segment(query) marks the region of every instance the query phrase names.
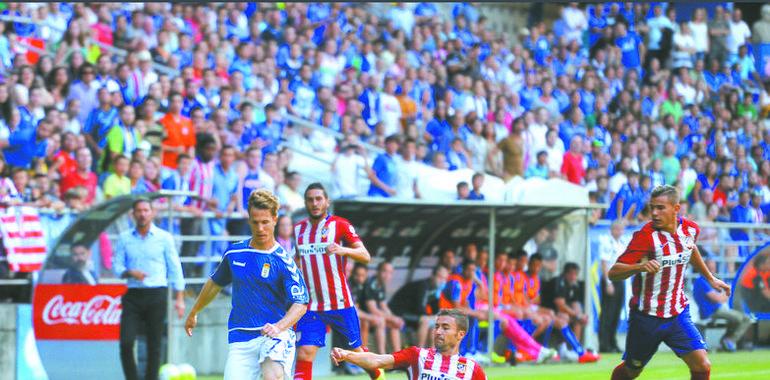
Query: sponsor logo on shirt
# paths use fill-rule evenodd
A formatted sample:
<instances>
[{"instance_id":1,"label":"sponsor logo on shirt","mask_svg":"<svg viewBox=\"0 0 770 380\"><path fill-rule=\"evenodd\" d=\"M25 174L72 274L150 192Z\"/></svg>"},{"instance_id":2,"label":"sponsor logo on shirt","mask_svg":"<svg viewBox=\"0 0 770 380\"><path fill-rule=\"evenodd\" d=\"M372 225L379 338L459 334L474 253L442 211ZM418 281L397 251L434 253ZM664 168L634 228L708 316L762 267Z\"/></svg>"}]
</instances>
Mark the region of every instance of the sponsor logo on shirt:
<instances>
[{"instance_id":1,"label":"sponsor logo on shirt","mask_svg":"<svg viewBox=\"0 0 770 380\"><path fill-rule=\"evenodd\" d=\"M330 243L314 243L312 244L302 244L297 247L299 254L302 256L310 255L325 254L326 248Z\"/></svg>"},{"instance_id":2,"label":"sponsor logo on shirt","mask_svg":"<svg viewBox=\"0 0 770 380\"><path fill-rule=\"evenodd\" d=\"M244 262L239 262L234 260L233 263L233 265L241 267L245 267L246 265L246 263Z\"/></svg>"},{"instance_id":3,"label":"sponsor logo on shirt","mask_svg":"<svg viewBox=\"0 0 770 380\"><path fill-rule=\"evenodd\" d=\"M660 261L662 267L667 267L679 265L684 264L688 264L690 256L690 251L682 253L676 255L666 256L662 257Z\"/></svg>"}]
</instances>

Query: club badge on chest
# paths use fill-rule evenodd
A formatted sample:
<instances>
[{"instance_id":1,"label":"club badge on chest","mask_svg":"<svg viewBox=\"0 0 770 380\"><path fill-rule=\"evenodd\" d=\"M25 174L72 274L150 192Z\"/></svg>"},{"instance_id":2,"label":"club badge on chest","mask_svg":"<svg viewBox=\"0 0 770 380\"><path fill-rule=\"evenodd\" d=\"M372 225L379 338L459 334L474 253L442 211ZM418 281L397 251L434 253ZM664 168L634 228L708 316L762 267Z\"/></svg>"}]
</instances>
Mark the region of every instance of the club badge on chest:
<instances>
[{"instance_id":1,"label":"club badge on chest","mask_svg":"<svg viewBox=\"0 0 770 380\"><path fill-rule=\"evenodd\" d=\"M261 277L263 278L267 278L269 275L270 269L270 265L269 263L265 263L262 267L261 273Z\"/></svg>"}]
</instances>

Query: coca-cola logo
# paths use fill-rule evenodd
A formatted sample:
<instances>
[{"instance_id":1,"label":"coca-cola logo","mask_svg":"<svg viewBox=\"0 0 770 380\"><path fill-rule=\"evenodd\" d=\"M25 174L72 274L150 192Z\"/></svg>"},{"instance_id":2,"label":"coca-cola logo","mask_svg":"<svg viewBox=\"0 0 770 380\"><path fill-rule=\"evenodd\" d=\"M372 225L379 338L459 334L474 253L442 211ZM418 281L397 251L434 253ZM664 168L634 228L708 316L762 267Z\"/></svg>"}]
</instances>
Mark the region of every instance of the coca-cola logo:
<instances>
[{"instance_id":1,"label":"coca-cola logo","mask_svg":"<svg viewBox=\"0 0 770 380\"><path fill-rule=\"evenodd\" d=\"M72 325L76 324L89 325L93 324L100 325L118 325L120 321L121 310L120 303L120 297L114 297L107 295L98 295L85 302L66 302L63 295L56 295L48 301L43 310L42 317L44 323L48 325L67 324Z\"/></svg>"},{"instance_id":2,"label":"coca-cola logo","mask_svg":"<svg viewBox=\"0 0 770 380\"><path fill-rule=\"evenodd\" d=\"M35 335L38 340L118 340L120 331L121 305L121 297L126 291L125 285L119 284L112 285L102 284L96 285L64 284L57 285L49 284L39 284L35 290L33 305L33 318Z\"/></svg>"}]
</instances>

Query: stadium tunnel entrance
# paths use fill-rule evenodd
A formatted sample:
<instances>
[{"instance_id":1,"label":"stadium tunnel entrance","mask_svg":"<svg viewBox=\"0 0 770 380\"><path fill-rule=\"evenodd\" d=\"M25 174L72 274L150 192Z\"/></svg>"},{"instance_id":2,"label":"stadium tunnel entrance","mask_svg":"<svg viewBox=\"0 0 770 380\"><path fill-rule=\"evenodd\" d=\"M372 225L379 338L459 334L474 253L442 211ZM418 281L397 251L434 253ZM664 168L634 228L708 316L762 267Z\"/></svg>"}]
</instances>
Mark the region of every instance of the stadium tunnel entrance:
<instances>
[{"instance_id":1,"label":"stadium tunnel entrance","mask_svg":"<svg viewBox=\"0 0 770 380\"><path fill-rule=\"evenodd\" d=\"M590 252L588 246L587 232L590 210L604 206L585 203L572 205L512 204L483 203L476 201L455 201L451 203L431 203L411 201L371 200L337 200L333 202L334 213L349 219L375 259L406 262L408 266L405 282L429 275L429 267L436 266L438 254L448 249L458 252L465 244L472 242L489 252L487 278L494 278L494 254L519 250L541 230L560 221L572 228L573 235L582 235L577 244L568 245L563 252L567 259L578 262L582 270L585 305L590 305L589 299L592 279L590 275ZM586 329L586 341L589 345L595 343L592 329ZM488 352L492 352L493 336L488 333ZM488 288L491 300L492 286ZM490 321L494 317L490 311ZM388 289L390 293L396 289Z\"/></svg>"}]
</instances>

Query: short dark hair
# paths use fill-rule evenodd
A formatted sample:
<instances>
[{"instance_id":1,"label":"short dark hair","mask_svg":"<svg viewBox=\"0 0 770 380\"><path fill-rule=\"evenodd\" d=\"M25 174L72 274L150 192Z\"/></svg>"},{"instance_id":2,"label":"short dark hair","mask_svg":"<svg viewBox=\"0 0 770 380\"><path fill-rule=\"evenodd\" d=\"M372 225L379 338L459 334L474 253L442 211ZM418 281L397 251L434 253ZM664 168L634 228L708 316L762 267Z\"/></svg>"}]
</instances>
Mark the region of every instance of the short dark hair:
<instances>
[{"instance_id":1,"label":"short dark hair","mask_svg":"<svg viewBox=\"0 0 770 380\"><path fill-rule=\"evenodd\" d=\"M182 161L180 160L187 159L191 159L191 158L188 154L184 153L180 153L177 157L176 163L177 162L178 163Z\"/></svg>"},{"instance_id":2,"label":"short dark hair","mask_svg":"<svg viewBox=\"0 0 770 380\"><path fill-rule=\"evenodd\" d=\"M438 312L437 317L441 317L443 316L450 317L454 319L458 329L459 330L467 333L468 329L469 323L468 317L457 309L442 309Z\"/></svg>"},{"instance_id":3,"label":"short dark hair","mask_svg":"<svg viewBox=\"0 0 770 380\"><path fill-rule=\"evenodd\" d=\"M543 259L542 255L539 253L535 253L529 257L529 262L531 263L535 261L542 261Z\"/></svg>"},{"instance_id":4,"label":"short dark hair","mask_svg":"<svg viewBox=\"0 0 770 380\"><path fill-rule=\"evenodd\" d=\"M353 267L352 272L354 272L359 269L363 268L363 269L368 271L368 269L367 265L362 263L356 262Z\"/></svg>"},{"instance_id":5,"label":"short dark hair","mask_svg":"<svg viewBox=\"0 0 770 380\"><path fill-rule=\"evenodd\" d=\"M389 264L392 265L391 261L385 260L381 262L377 265L377 272L380 272L385 266Z\"/></svg>"},{"instance_id":6,"label":"short dark hair","mask_svg":"<svg viewBox=\"0 0 770 380\"><path fill-rule=\"evenodd\" d=\"M324 186L319 182L314 182L307 186L307 187L302 197L306 197L309 191L312 190L317 189L322 191L324 195L324 197L328 198L328 195L326 190Z\"/></svg>"},{"instance_id":7,"label":"short dark hair","mask_svg":"<svg viewBox=\"0 0 770 380\"><path fill-rule=\"evenodd\" d=\"M399 137L397 134L394 134L387 136L384 141L386 144L392 142L394 142L399 143L400 141Z\"/></svg>"},{"instance_id":8,"label":"short dark hair","mask_svg":"<svg viewBox=\"0 0 770 380\"><path fill-rule=\"evenodd\" d=\"M563 273L566 273L570 271L577 271L579 270L579 266L577 263L573 262L566 262L563 268Z\"/></svg>"},{"instance_id":9,"label":"short dark hair","mask_svg":"<svg viewBox=\"0 0 770 380\"><path fill-rule=\"evenodd\" d=\"M149 204L151 209L153 208L151 200L148 198L143 196L136 199L132 202L132 209L133 211L136 207L137 206L142 203L146 203Z\"/></svg>"},{"instance_id":10,"label":"short dark hair","mask_svg":"<svg viewBox=\"0 0 770 380\"><path fill-rule=\"evenodd\" d=\"M458 190L462 187L469 187L469 185L466 181L462 181L458 183L457 184L456 186Z\"/></svg>"},{"instance_id":11,"label":"short dark hair","mask_svg":"<svg viewBox=\"0 0 770 380\"><path fill-rule=\"evenodd\" d=\"M196 152L198 155L202 149L211 144L216 144L217 142L213 135L207 132L204 132L196 134Z\"/></svg>"}]
</instances>

